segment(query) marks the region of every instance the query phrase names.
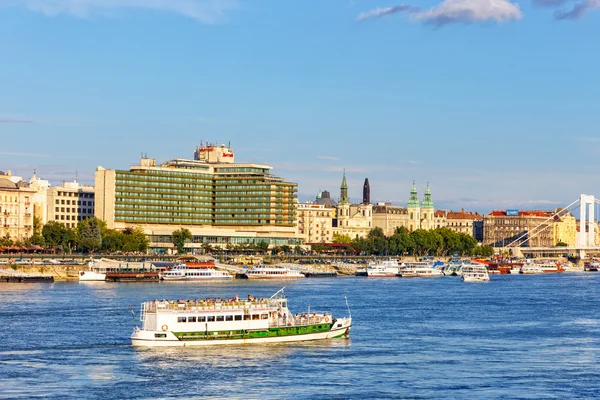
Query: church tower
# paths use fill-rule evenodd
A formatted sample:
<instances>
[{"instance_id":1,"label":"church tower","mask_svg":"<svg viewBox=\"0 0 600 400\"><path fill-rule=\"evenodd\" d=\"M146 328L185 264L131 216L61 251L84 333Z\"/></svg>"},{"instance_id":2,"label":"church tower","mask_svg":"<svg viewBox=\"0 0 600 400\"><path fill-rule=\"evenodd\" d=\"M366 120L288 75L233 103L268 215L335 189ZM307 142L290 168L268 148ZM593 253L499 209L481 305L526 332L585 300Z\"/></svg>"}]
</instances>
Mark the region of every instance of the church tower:
<instances>
[{"instance_id":1,"label":"church tower","mask_svg":"<svg viewBox=\"0 0 600 400\"><path fill-rule=\"evenodd\" d=\"M350 204L348 196L348 187L344 169L343 177L340 189L340 197L338 203L337 211L338 227L348 226L348 221L350 218Z\"/></svg>"},{"instance_id":2,"label":"church tower","mask_svg":"<svg viewBox=\"0 0 600 400\"><path fill-rule=\"evenodd\" d=\"M369 204L371 203L370 198L370 187L368 178L366 178L364 182L363 191L363 204Z\"/></svg>"},{"instance_id":3,"label":"church tower","mask_svg":"<svg viewBox=\"0 0 600 400\"><path fill-rule=\"evenodd\" d=\"M413 185L411 189L409 200L407 205L408 217L409 217L408 228L409 231L413 231L420 228L420 204L418 198L417 189L413 180Z\"/></svg>"},{"instance_id":4,"label":"church tower","mask_svg":"<svg viewBox=\"0 0 600 400\"><path fill-rule=\"evenodd\" d=\"M434 228L434 205L431 196L431 192L428 184L427 184L421 208L421 215L422 219L421 226L424 229L429 230Z\"/></svg>"}]
</instances>

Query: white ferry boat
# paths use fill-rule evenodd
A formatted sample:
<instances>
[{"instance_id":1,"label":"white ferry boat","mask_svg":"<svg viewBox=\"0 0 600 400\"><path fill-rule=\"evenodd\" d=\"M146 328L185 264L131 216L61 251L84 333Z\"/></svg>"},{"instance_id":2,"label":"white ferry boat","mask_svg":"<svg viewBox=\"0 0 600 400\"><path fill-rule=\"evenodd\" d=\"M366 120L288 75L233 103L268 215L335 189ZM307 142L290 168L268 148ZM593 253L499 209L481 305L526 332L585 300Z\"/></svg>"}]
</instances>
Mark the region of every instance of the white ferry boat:
<instances>
[{"instance_id":1,"label":"white ferry boat","mask_svg":"<svg viewBox=\"0 0 600 400\"><path fill-rule=\"evenodd\" d=\"M399 269L399 264L397 260L380 260L382 261L371 262L366 268L366 272L368 277L396 277L398 273Z\"/></svg>"},{"instance_id":2,"label":"white ferry boat","mask_svg":"<svg viewBox=\"0 0 600 400\"><path fill-rule=\"evenodd\" d=\"M159 279L166 281L185 281L208 280L222 280L233 279L233 276L227 272L209 268L190 268L185 264L179 264L170 269L159 274Z\"/></svg>"},{"instance_id":3,"label":"white ferry boat","mask_svg":"<svg viewBox=\"0 0 600 400\"><path fill-rule=\"evenodd\" d=\"M535 264L531 263L533 264L526 264L521 267L521 274L527 274L525 275L534 274L542 274L544 273L543 269L539 266Z\"/></svg>"},{"instance_id":4,"label":"white ferry boat","mask_svg":"<svg viewBox=\"0 0 600 400\"><path fill-rule=\"evenodd\" d=\"M407 277L417 277L426 278L441 277L445 275L442 270L435 267L433 262L429 261L420 261L418 262L407 262L400 266L398 276L406 278Z\"/></svg>"},{"instance_id":5,"label":"white ferry boat","mask_svg":"<svg viewBox=\"0 0 600 400\"><path fill-rule=\"evenodd\" d=\"M487 267L484 265L475 263L464 264L462 270L462 280L465 282L486 282L490 280Z\"/></svg>"},{"instance_id":6,"label":"white ferry boat","mask_svg":"<svg viewBox=\"0 0 600 400\"><path fill-rule=\"evenodd\" d=\"M262 265L258 265L249 268L244 275L249 279L286 279L305 278L304 274L301 273L299 269L296 269L285 266L278 265L270 266Z\"/></svg>"},{"instance_id":7,"label":"white ferry boat","mask_svg":"<svg viewBox=\"0 0 600 400\"><path fill-rule=\"evenodd\" d=\"M143 302L141 306L139 322L141 326L136 326L131 337L132 345L153 347L162 346L191 346L304 341L348 337L351 326L351 315L341 318L334 318L331 313L308 312L299 314L292 314L288 308L288 302L282 289L267 299L258 299L248 296L247 301L236 298L227 299L182 300L176 301L170 300Z\"/></svg>"}]
</instances>

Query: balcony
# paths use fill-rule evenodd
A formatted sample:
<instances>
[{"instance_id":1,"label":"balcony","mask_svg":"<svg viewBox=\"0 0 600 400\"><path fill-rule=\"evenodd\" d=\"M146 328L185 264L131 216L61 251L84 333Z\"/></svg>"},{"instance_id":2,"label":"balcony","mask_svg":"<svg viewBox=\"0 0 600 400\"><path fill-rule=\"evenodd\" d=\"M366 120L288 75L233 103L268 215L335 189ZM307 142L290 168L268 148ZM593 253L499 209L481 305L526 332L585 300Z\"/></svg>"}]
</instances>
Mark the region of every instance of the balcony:
<instances>
[{"instance_id":1,"label":"balcony","mask_svg":"<svg viewBox=\"0 0 600 400\"><path fill-rule=\"evenodd\" d=\"M4 211L3 213L5 217L8 217L10 214L10 212L8 211Z\"/></svg>"}]
</instances>

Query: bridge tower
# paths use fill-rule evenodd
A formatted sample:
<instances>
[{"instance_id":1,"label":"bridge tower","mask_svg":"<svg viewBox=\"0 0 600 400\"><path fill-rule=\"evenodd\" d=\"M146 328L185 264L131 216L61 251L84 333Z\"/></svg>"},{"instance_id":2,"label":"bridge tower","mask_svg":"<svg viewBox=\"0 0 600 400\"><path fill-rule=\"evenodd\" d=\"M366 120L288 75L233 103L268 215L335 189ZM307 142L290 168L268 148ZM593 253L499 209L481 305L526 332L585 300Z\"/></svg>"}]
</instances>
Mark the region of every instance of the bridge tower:
<instances>
[{"instance_id":1,"label":"bridge tower","mask_svg":"<svg viewBox=\"0 0 600 400\"><path fill-rule=\"evenodd\" d=\"M595 213L594 209L595 205L595 199L593 195L589 195L581 194L580 199L580 227L578 241L579 247L590 247L595 245Z\"/></svg>"}]
</instances>

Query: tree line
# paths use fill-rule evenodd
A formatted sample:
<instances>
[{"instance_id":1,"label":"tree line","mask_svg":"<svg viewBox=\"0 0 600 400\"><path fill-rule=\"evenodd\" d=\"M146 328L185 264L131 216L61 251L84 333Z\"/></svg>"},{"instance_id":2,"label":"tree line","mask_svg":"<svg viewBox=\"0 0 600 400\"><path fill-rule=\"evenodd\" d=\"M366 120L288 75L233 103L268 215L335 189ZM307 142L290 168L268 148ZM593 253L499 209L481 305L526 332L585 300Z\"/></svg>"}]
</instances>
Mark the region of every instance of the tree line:
<instances>
[{"instance_id":1,"label":"tree line","mask_svg":"<svg viewBox=\"0 0 600 400\"><path fill-rule=\"evenodd\" d=\"M431 230L418 229L410 232L404 227L397 227L393 235L386 237L382 229L377 227L370 230L366 237L351 238L347 235L334 234L333 243L346 244L346 251L358 253L363 255L418 256L450 256L454 255L467 256L479 256L488 257L494 255L494 249L488 245L481 245L470 235L463 233L458 233L448 228L439 228Z\"/></svg>"}]
</instances>

